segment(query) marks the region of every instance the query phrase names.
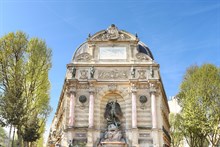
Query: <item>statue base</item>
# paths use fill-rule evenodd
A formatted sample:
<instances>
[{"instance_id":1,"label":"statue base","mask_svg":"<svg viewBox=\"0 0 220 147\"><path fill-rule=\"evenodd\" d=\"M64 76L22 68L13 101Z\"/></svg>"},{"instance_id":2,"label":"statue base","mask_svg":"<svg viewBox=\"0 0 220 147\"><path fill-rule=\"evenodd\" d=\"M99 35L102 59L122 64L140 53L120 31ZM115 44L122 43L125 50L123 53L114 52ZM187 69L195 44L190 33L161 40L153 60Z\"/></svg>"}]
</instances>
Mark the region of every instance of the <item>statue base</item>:
<instances>
[{"instance_id":1,"label":"statue base","mask_svg":"<svg viewBox=\"0 0 220 147\"><path fill-rule=\"evenodd\" d=\"M119 142L115 141L117 142L101 142L100 144L101 146L99 147L127 147L127 144L124 142Z\"/></svg>"}]
</instances>

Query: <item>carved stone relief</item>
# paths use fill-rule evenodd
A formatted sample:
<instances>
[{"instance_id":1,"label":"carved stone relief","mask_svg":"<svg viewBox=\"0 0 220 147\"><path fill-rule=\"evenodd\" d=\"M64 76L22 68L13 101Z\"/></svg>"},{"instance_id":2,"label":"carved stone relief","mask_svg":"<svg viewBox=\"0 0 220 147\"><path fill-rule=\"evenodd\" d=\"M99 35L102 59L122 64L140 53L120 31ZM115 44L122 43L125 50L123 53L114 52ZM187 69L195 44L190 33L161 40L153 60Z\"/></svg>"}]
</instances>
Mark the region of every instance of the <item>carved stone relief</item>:
<instances>
[{"instance_id":1,"label":"carved stone relief","mask_svg":"<svg viewBox=\"0 0 220 147\"><path fill-rule=\"evenodd\" d=\"M86 70L81 70L80 73L80 79L87 79L88 77L88 73L87 75L88 71Z\"/></svg>"},{"instance_id":2,"label":"carved stone relief","mask_svg":"<svg viewBox=\"0 0 220 147\"><path fill-rule=\"evenodd\" d=\"M99 35L94 37L95 38L91 38L92 41L101 41L116 40L120 40L118 41L122 40L124 41L125 40L131 40L131 37L119 31L117 27L115 25L111 25L104 33L100 34Z\"/></svg>"},{"instance_id":3,"label":"carved stone relief","mask_svg":"<svg viewBox=\"0 0 220 147\"><path fill-rule=\"evenodd\" d=\"M139 75L139 79L146 79L146 78L145 74L146 70L138 70Z\"/></svg>"},{"instance_id":4,"label":"carved stone relief","mask_svg":"<svg viewBox=\"0 0 220 147\"><path fill-rule=\"evenodd\" d=\"M98 74L98 78L101 79L127 79L128 78L128 74L126 70L120 70L114 69L116 70L111 70L99 71Z\"/></svg>"},{"instance_id":5,"label":"carved stone relief","mask_svg":"<svg viewBox=\"0 0 220 147\"><path fill-rule=\"evenodd\" d=\"M137 59L141 61L151 60L149 59L151 58L147 55L143 53L137 53L136 56Z\"/></svg>"},{"instance_id":6,"label":"carved stone relief","mask_svg":"<svg viewBox=\"0 0 220 147\"><path fill-rule=\"evenodd\" d=\"M149 89L149 84L138 84L137 87L139 89Z\"/></svg>"},{"instance_id":7,"label":"carved stone relief","mask_svg":"<svg viewBox=\"0 0 220 147\"><path fill-rule=\"evenodd\" d=\"M89 89L89 85L87 84L78 84L77 87L77 89Z\"/></svg>"},{"instance_id":8,"label":"carved stone relief","mask_svg":"<svg viewBox=\"0 0 220 147\"><path fill-rule=\"evenodd\" d=\"M91 40L96 41L102 41L115 40L110 38L112 37L109 37L109 34L106 32L104 33L99 35L91 39ZM131 39L132 38L127 35L119 32L118 38L117 39L118 41L122 41L131 40Z\"/></svg>"},{"instance_id":9,"label":"carved stone relief","mask_svg":"<svg viewBox=\"0 0 220 147\"><path fill-rule=\"evenodd\" d=\"M76 57L77 61L89 61L93 58L92 57L89 53L84 53L80 54Z\"/></svg>"},{"instance_id":10,"label":"carved stone relief","mask_svg":"<svg viewBox=\"0 0 220 147\"><path fill-rule=\"evenodd\" d=\"M117 85L112 83L113 84L108 85L109 92L110 91L115 91L117 89Z\"/></svg>"}]
</instances>

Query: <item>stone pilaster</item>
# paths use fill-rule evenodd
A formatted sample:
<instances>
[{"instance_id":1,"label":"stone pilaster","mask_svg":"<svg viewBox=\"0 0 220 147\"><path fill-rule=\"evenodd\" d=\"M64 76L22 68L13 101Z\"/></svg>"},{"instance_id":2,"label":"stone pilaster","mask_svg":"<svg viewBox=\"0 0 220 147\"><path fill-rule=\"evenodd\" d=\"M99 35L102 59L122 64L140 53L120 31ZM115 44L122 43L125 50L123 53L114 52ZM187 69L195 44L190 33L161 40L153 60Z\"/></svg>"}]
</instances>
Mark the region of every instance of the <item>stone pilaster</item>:
<instances>
[{"instance_id":1,"label":"stone pilaster","mask_svg":"<svg viewBox=\"0 0 220 147\"><path fill-rule=\"evenodd\" d=\"M150 92L151 96L151 105L152 119L152 126L153 130L155 128L157 128L157 109L156 94L156 90L152 88Z\"/></svg>"},{"instance_id":2,"label":"stone pilaster","mask_svg":"<svg viewBox=\"0 0 220 147\"><path fill-rule=\"evenodd\" d=\"M93 138L94 134L94 130L91 128L92 129L89 128L87 132L87 142L86 147L93 147L94 143Z\"/></svg>"},{"instance_id":3,"label":"stone pilaster","mask_svg":"<svg viewBox=\"0 0 220 147\"><path fill-rule=\"evenodd\" d=\"M70 127L74 127L75 119L75 98L76 90L74 88L70 88L72 89L69 89L70 100L69 115L69 119L68 126Z\"/></svg>"},{"instance_id":4,"label":"stone pilaster","mask_svg":"<svg viewBox=\"0 0 220 147\"><path fill-rule=\"evenodd\" d=\"M87 134L87 145L85 146L89 147L93 147L94 141L93 139L94 135L94 93L95 91L94 84L96 80L92 79L90 79L89 82L90 85L89 90L90 95L89 98L89 122Z\"/></svg>"},{"instance_id":5,"label":"stone pilaster","mask_svg":"<svg viewBox=\"0 0 220 147\"><path fill-rule=\"evenodd\" d=\"M151 102L151 110L152 116L151 114L152 118L152 129L153 145L155 147L159 147L159 137L158 139L159 135L158 121L157 117L158 117L157 113L158 115L157 108L157 102L156 93L156 89L155 84L152 84L151 82L150 86Z\"/></svg>"},{"instance_id":6,"label":"stone pilaster","mask_svg":"<svg viewBox=\"0 0 220 147\"><path fill-rule=\"evenodd\" d=\"M137 91L136 87L135 82L136 83L134 79L133 81L134 83L132 83L131 88L132 104L132 146L135 147L139 147L138 143L138 139L139 135L137 127L137 99L136 95Z\"/></svg>"}]
</instances>

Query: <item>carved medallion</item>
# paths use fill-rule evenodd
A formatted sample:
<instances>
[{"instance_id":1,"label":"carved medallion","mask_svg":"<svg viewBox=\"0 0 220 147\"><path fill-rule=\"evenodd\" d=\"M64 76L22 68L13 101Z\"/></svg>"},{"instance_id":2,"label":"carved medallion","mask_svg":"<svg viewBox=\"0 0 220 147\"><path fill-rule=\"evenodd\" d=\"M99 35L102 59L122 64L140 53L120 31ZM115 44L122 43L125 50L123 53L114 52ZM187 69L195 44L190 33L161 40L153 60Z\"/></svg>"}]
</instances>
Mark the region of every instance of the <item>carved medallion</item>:
<instances>
[{"instance_id":1,"label":"carved medallion","mask_svg":"<svg viewBox=\"0 0 220 147\"><path fill-rule=\"evenodd\" d=\"M120 69L120 71L116 69L114 70L109 70L103 71L99 71L98 76L99 79L127 79L128 75L127 77L127 71L123 70L121 71Z\"/></svg>"},{"instance_id":2,"label":"carved medallion","mask_svg":"<svg viewBox=\"0 0 220 147\"><path fill-rule=\"evenodd\" d=\"M147 97L145 95L141 95L139 99L139 101L143 104L147 102Z\"/></svg>"},{"instance_id":3,"label":"carved medallion","mask_svg":"<svg viewBox=\"0 0 220 147\"><path fill-rule=\"evenodd\" d=\"M81 54L80 54L76 57L77 61L90 61L92 57L89 53L83 53Z\"/></svg>"}]
</instances>

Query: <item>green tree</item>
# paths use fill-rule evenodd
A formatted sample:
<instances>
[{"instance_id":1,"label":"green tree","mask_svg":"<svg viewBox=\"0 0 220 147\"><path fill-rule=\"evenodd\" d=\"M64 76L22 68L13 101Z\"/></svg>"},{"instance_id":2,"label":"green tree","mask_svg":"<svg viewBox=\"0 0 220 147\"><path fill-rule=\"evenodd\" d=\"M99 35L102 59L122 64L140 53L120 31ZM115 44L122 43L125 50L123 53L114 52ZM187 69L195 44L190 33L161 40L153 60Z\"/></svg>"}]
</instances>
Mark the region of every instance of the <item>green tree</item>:
<instances>
[{"instance_id":1,"label":"green tree","mask_svg":"<svg viewBox=\"0 0 220 147\"><path fill-rule=\"evenodd\" d=\"M172 147L177 147L182 146L183 136L184 138L182 131L183 130L181 122L182 121L181 118L180 114L178 114L170 113L169 118L170 126L171 126L170 130L171 142Z\"/></svg>"},{"instance_id":2,"label":"green tree","mask_svg":"<svg viewBox=\"0 0 220 147\"><path fill-rule=\"evenodd\" d=\"M210 64L205 64L201 66L192 66L187 70L180 88L180 91L177 97L182 108L181 114L182 120L182 126L185 128L183 132L186 139L188 143L191 147L200 147L207 146L207 140L212 146L216 146L219 142L220 130L219 126L220 122L220 69L214 65Z\"/></svg>"},{"instance_id":3,"label":"green tree","mask_svg":"<svg viewBox=\"0 0 220 147\"><path fill-rule=\"evenodd\" d=\"M44 41L37 38L33 38L29 39L25 33L21 32L14 33L10 33L4 36L0 40L0 90L0 121L2 125L10 125L14 126L17 130L18 137L20 141L20 144L22 144L22 136L24 140L30 142L36 141L40 137L34 137L28 141L26 136L31 132L33 136L40 136L38 131L41 126L44 126L47 117L51 109L49 105L49 94L50 84L48 78L48 73L51 66L51 50L49 49ZM31 126L35 125L36 127Z\"/></svg>"},{"instance_id":4,"label":"green tree","mask_svg":"<svg viewBox=\"0 0 220 147\"><path fill-rule=\"evenodd\" d=\"M0 126L0 146L3 145L5 145L4 141L6 138L6 133L4 129Z\"/></svg>"}]
</instances>

